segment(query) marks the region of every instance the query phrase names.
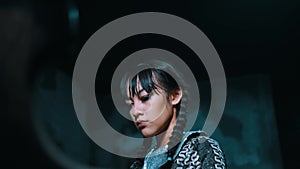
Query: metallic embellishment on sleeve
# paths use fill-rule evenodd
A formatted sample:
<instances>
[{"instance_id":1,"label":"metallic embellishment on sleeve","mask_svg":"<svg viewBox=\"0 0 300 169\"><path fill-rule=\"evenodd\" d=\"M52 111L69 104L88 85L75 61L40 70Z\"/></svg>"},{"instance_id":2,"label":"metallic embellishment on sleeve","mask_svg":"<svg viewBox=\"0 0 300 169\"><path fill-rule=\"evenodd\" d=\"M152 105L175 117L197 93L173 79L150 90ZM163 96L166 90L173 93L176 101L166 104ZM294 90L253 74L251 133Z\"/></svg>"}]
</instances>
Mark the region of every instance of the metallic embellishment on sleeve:
<instances>
[{"instance_id":1,"label":"metallic embellishment on sleeve","mask_svg":"<svg viewBox=\"0 0 300 169\"><path fill-rule=\"evenodd\" d=\"M177 169L181 168L181 167L193 169L200 165L201 163L201 162L197 160L199 160L199 156L197 151L194 150L194 147L196 140L193 140L196 138L193 138L193 139L187 142L188 143L184 145L182 149L179 153L177 158L176 158L175 162L178 166Z\"/></svg>"},{"instance_id":2,"label":"metallic embellishment on sleeve","mask_svg":"<svg viewBox=\"0 0 300 169\"><path fill-rule=\"evenodd\" d=\"M214 155L215 167L215 169L225 169L225 159L223 155L222 151L217 141L216 141L212 139L208 139L207 141L209 142L211 147L212 147Z\"/></svg>"},{"instance_id":3,"label":"metallic embellishment on sleeve","mask_svg":"<svg viewBox=\"0 0 300 169\"><path fill-rule=\"evenodd\" d=\"M180 150L178 155L175 159L176 169L185 168L193 169L208 168L221 169L225 169L225 159L223 155L223 153L217 141L214 140L210 138L201 136L200 136L193 138L186 142L186 143ZM204 139L208 141L203 142ZM203 159L206 158L210 158L206 160Z\"/></svg>"}]
</instances>

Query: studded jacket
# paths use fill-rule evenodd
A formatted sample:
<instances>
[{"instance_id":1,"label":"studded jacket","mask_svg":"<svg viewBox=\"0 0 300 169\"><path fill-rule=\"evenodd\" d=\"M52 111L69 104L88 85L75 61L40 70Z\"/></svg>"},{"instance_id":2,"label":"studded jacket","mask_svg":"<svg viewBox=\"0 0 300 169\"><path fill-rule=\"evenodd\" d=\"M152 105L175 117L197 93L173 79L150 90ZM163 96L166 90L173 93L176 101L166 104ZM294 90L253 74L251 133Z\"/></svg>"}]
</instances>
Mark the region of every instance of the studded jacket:
<instances>
[{"instance_id":1,"label":"studded jacket","mask_svg":"<svg viewBox=\"0 0 300 169\"><path fill-rule=\"evenodd\" d=\"M162 147L150 152L146 156L143 161L137 160L131 165L130 169L139 169L143 168L148 169L226 169L226 163L224 154L220 146L217 141L211 138L205 136L204 132L200 131L193 131L191 132L187 132L179 145L175 147L176 149L172 160L167 158L167 147Z\"/></svg>"}]
</instances>

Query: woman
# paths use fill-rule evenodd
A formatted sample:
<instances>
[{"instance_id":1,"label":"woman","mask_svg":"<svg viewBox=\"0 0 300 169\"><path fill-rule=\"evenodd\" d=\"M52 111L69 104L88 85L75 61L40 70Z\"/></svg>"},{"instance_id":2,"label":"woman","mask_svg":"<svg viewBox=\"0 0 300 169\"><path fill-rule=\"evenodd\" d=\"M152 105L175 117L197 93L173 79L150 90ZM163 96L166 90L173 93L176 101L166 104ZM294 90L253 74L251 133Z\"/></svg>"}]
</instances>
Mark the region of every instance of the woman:
<instances>
[{"instance_id":1,"label":"woman","mask_svg":"<svg viewBox=\"0 0 300 169\"><path fill-rule=\"evenodd\" d=\"M125 102L130 105L130 114L133 121L145 139L143 146L140 150L141 153L145 153L145 158L138 159L131 165L130 169L141 168L153 169L162 168L195 168L208 169L215 168L219 169L226 168L226 164L224 155L218 143L214 140L205 136L204 131L197 131L183 132L186 121L186 108L188 103L186 90L184 90L184 83L178 83L182 85L180 87L175 79L165 70L171 71L173 76L176 76L176 79L181 79L172 66L162 63L162 65L158 67L145 69L136 74L132 79L128 79L126 86L126 93L128 98ZM155 137L154 141L145 138Z\"/></svg>"}]
</instances>

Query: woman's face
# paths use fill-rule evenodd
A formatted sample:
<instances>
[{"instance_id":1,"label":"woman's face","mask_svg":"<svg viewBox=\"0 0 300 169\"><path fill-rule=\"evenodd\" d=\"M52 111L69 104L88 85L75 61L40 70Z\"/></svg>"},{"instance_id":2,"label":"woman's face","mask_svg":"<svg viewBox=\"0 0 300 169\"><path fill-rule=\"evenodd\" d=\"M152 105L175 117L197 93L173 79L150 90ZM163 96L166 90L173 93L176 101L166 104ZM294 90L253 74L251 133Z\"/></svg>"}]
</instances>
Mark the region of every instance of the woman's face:
<instances>
[{"instance_id":1,"label":"woman's face","mask_svg":"<svg viewBox=\"0 0 300 169\"><path fill-rule=\"evenodd\" d=\"M132 119L137 127L145 137L151 137L159 134L167 129L169 125L173 115L172 107L173 107L166 95L165 91L158 89L149 93L144 90L137 79L137 88L138 94L133 97L134 98L129 98L126 102L131 106L130 110L130 114ZM129 92L127 94L129 97Z\"/></svg>"}]
</instances>

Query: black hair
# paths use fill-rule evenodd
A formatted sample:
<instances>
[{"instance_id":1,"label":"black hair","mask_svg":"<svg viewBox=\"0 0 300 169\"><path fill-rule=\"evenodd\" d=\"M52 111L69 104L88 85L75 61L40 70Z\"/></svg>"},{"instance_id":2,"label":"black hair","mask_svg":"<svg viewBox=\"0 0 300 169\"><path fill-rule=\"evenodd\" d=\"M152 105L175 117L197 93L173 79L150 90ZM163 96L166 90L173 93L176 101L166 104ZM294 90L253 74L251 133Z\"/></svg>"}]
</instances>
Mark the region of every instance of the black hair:
<instances>
[{"instance_id":1,"label":"black hair","mask_svg":"<svg viewBox=\"0 0 300 169\"><path fill-rule=\"evenodd\" d=\"M130 97L135 97L133 96L138 95L137 86L137 80L138 78L142 88L143 89L148 93L151 93L152 91L157 92L159 91L156 89L161 89L166 92L167 96L167 100L168 99L170 95L180 89L179 85L176 81L171 75L164 71L159 69L152 68L148 68L143 70L136 75L135 75L131 81L131 85L128 86L128 89ZM180 108L180 103L176 105L177 112L179 112Z\"/></svg>"}]
</instances>

